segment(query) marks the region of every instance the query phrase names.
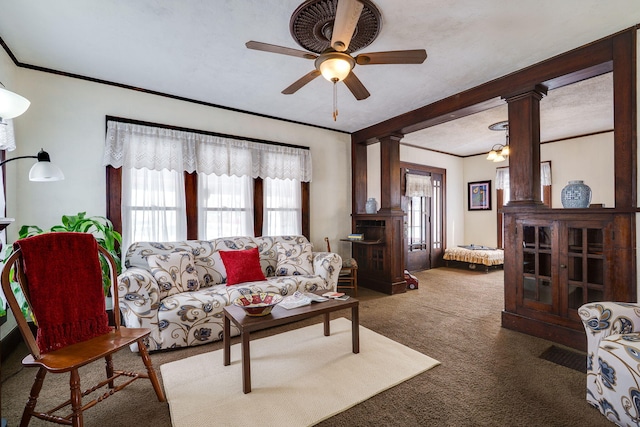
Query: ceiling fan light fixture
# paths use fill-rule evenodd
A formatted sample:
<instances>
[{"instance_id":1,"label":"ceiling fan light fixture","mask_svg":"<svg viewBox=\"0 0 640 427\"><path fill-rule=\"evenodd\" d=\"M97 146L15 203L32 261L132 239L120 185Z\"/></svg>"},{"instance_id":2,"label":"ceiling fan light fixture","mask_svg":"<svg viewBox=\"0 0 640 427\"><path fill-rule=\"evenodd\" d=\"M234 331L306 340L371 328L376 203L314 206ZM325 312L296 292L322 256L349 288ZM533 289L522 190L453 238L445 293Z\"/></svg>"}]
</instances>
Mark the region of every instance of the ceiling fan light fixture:
<instances>
[{"instance_id":1,"label":"ceiling fan light fixture","mask_svg":"<svg viewBox=\"0 0 640 427\"><path fill-rule=\"evenodd\" d=\"M495 150L491 150L488 154L488 155L486 159L492 161L490 160L494 160L498 155L496 151Z\"/></svg>"},{"instance_id":2,"label":"ceiling fan light fixture","mask_svg":"<svg viewBox=\"0 0 640 427\"><path fill-rule=\"evenodd\" d=\"M315 63L316 67L321 73L325 79L331 82L336 82L344 80L349 74L355 65L355 60L350 55L337 52L329 52L322 55L316 59Z\"/></svg>"}]
</instances>

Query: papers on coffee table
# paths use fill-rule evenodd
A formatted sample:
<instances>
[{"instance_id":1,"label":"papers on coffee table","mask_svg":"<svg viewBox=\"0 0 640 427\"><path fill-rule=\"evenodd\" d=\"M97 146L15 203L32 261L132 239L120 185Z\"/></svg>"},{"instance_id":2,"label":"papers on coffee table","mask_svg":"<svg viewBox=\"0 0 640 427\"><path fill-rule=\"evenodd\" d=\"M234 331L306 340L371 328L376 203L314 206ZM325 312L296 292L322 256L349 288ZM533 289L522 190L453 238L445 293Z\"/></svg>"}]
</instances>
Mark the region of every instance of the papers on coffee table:
<instances>
[{"instance_id":1,"label":"papers on coffee table","mask_svg":"<svg viewBox=\"0 0 640 427\"><path fill-rule=\"evenodd\" d=\"M339 298L345 296L345 293L339 292L327 292L321 295L324 297L331 298Z\"/></svg>"},{"instance_id":2,"label":"papers on coffee table","mask_svg":"<svg viewBox=\"0 0 640 427\"><path fill-rule=\"evenodd\" d=\"M278 305L287 309L291 309L311 304L311 302L321 302L329 300L322 296L317 295L312 293L304 293L297 290L294 294L286 297Z\"/></svg>"}]
</instances>

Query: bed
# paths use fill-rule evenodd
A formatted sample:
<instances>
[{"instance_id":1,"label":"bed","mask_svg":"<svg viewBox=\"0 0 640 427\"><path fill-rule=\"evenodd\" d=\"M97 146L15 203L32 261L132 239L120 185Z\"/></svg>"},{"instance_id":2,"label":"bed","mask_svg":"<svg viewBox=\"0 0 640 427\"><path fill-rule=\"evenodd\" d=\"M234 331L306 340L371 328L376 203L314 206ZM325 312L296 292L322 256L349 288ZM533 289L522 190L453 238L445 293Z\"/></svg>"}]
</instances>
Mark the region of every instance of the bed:
<instances>
[{"instance_id":1,"label":"bed","mask_svg":"<svg viewBox=\"0 0 640 427\"><path fill-rule=\"evenodd\" d=\"M480 267L487 273L490 268L502 268L504 263L504 250L471 244L473 245L460 246L445 249L445 253L443 258L446 262L447 266L461 266L474 270Z\"/></svg>"}]
</instances>

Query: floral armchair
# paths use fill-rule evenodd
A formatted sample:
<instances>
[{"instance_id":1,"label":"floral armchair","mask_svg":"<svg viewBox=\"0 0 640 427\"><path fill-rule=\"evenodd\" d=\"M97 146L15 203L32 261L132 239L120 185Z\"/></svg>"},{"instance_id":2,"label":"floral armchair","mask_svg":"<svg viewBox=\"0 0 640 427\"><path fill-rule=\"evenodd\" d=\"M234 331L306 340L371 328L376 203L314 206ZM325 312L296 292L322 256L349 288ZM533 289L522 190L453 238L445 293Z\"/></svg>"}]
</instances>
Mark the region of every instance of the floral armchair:
<instances>
[{"instance_id":1,"label":"floral armchair","mask_svg":"<svg viewBox=\"0 0 640 427\"><path fill-rule=\"evenodd\" d=\"M587 337L587 401L611 421L620 426L635 425L640 424L640 305L633 303L609 302L596 302L583 305L578 311L584 325Z\"/></svg>"}]
</instances>

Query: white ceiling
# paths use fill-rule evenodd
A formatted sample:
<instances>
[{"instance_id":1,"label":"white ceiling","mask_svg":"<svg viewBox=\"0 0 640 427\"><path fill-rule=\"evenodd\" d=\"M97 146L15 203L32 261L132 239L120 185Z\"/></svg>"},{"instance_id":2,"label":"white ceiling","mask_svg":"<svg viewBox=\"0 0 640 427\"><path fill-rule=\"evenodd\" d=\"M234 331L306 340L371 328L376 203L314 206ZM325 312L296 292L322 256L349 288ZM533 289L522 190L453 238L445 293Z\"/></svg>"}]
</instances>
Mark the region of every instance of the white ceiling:
<instances>
[{"instance_id":1,"label":"white ceiling","mask_svg":"<svg viewBox=\"0 0 640 427\"><path fill-rule=\"evenodd\" d=\"M429 57L422 65L384 65L356 66L355 72L372 96L357 102L342 83L338 88L339 120L332 121L332 84L319 77L291 96L279 92L314 68L311 60L246 49L245 42L252 40L299 49L289 32L289 19L301 0L59 0L50 3L39 0L0 0L0 36L20 63L146 89L231 108L351 133L465 90L640 23L640 0L373 0L382 14L382 29L377 39L361 52L425 48ZM611 76L604 76L550 92L542 102L542 141L612 129ZM403 142L459 155L478 154L505 140L502 132L488 131L488 125L506 119L506 107L500 107L405 136ZM580 89L589 90L590 96L581 95Z\"/></svg>"}]
</instances>

